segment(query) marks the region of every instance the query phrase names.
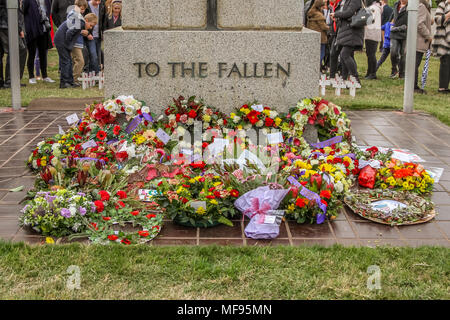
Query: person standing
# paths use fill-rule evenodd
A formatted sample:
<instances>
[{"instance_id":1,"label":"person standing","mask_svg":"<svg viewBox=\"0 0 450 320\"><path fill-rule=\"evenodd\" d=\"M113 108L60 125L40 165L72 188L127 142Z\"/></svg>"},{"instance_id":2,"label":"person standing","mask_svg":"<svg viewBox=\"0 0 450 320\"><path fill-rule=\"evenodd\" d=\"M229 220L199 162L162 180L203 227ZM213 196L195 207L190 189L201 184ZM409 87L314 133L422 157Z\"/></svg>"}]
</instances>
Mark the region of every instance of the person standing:
<instances>
[{"instance_id":1,"label":"person standing","mask_svg":"<svg viewBox=\"0 0 450 320\"><path fill-rule=\"evenodd\" d=\"M368 0L367 3L368 8L371 12L373 17L373 23L365 26L365 41L366 53L368 62L368 66L367 73L365 77L366 80L371 80L376 79L377 62L376 55L378 44L381 40L381 13L382 9L379 0Z\"/></svg>"},{"instance_id":2,"label":"person standing","mask_svg":"<svg viewBox=\"0 0 450 320\"><path fill-rule=\"evenodd\" d=\"M390 20L393 22L393 26L391 28L391 59L393 73L389 76L393 79L399 76L399 78L404 78L405 72L406 46L408 16L407 9L408 0L401 0L396 2L394 6L394 10Z\"/></svg>"},{"instance_id":3,"label":"person standing","mask_svg":"<svg viewBox=\"0 0 450 320\"><path fill-rule=\"evenodd\" d=\"M330 78L334 79L338 70L338 60L340 52L340 47L336 45L337 29L337 24L336 20L330 18L330 22L329 39L328 37L330 52ZM331 0L329 8L330 10L330 17L332 12L334 13L341 0Z\"/></svg>"},{"instance_id":4,"label":"person standing","mask_svg":"<svg viewBox=\"0 0 450 320\"><path fill-rule=\"evenodd\" d=\"M10 62L9 49L8 20L7 0L0 0L0 88L11 88ZM27 55L27 51L25 42L24 37L25 37L24 32L25 28L23 14L20 8L20 1L18 0L19 5L18 14L18 22L19 44L19 57L20 79L22 79L24 71ZM5 70L5 75L3 72L3 55L7 55Z\"/></svg>"},{"instance_id":5,"label":"person standing","mask_svg":"<svg viewBox=\"0 0 450 320\"><path fill-rule=\"evenodd\" d=\"M383 49L382 54L380 58L377 63L376 70L377 71L381 65L382 65L389 55L390 53L390 31L392 24L393 26L392 22L388 22L381 27L382 32L383 30L384 36ZM391 74L395 73L395 70L391 70Z\"/></svg>"},{"instance_id":6,"label":"person standing","mask_svg":"<svg viewBox=\"0 0 450 320\"><path fill-rule=\"evenodd\" d=\"M319 32L321 35L320 59L320 66L322 66L322 63L325 56L325 52L327 43L327 31L329 30L329 26L326 23L326 19L323 13L322 8L324 4L324 0L315 0L311 8L308 13L308 17L307 28Z\"/></svg>"},{"instance_id":7,"label":"person standing","mask_svg":"<svg viewBox=\"0 0 450 320\"><path fill-rule=\"evenodd\" d=\"M114 0L108 9L108 13L107 18L104 25L104 29L103 31L107 30L121 26L121 21L122 1L120 0Z\"/></svg>"},{"instance_id":8,"label":"person standing","mask_svg":"<svg viewBox=\"0 0 450 320\"><path fill-rule=\"evenodd\" d=\"M438 92L440 93L449 94L450 70L450 0L439 2L434 19L436 26L436 31L432 45L433 51L440 59L439 80L439 87Z\"/></svg>"},{"instance_id":9,"label":"person standing","mask_svg":"<svg viewBox=\"0 0 450 320\"><path fill-rule=\"evenodd\" d=\"M84 62L83 51L85 40L85 37L80 33L73 47L71 54L73 65L74 87L82 85L81 84L78 79L81 78L81 74L84 67ZM73 19L77 19L82 22L83 18L83 15L88 5L86 0L75 0L74 9L68 13L67 20ZM86 38L88 40L93 40L92 35L88 35Z\"/></svg>"},{"instance_id":10,"label":"person standing","mask_svg":"<svg viewBox=\"0 0 450 320\"><path fill-rule=\"evenodd\" d=\"M56 82L49 77L48 78L47 69L47 50L53 47L50 34L51 28L49 16L51 7L51 0L23 0L23 9L25 24L26 34L25 34L28 47L28 54L27 65L29 76L29 84L36 84L36 79L34 75L34 62L36 51L36 49L39 49L39 55L41 74L44 82L51 83Z\"/></svg>"},{"instance_id":11,"label":"person standing","mask_svg":"<svg viewBox=\"0 0 450 320\"><path fill-rule=\"evenodd\" d=\"M97 75L101 69L102 61L103 61L102 56L101 46L102 36L103 24L105 20L105 5L104 0L91 0L88 2L88 6L84 14L85 15L92 13L97 16L98 22L95 26L92 31L92 35L94 39L87 41L87 45L89 54L89 62L88 71L90 72L94 71Z\"/></svg>"},{"instance_id":12,"label":"person standing","mask_svg":"<svg viewBox=\"0 0 450 320\"><path fill-rule=\"evenodd\" d=\"M73 5L74 5L74 0L52 0L51 12L54 24L58 27L66 20L68 12L67 12L69 7Z\"/></svg>"},{"instance_id":13,"label":"person standing","mask_svg":"<svg viewBox=\"0 0 450 320\"><path fill-rule=\"evenodd\" d=\"M335 12L330 14L332 19L337 19L338 23L338 29L336 41L336 44L342 46L342 49L340 53L341 62L343 65L343 70L346 72L343 75L344 79L348 76L354 76L357 82L360 82L357 70L357 65L354 56L355 50L362 50L364 39L364 27L356 28L352 28L350 25L352 16L358 12L362 5L362 0L342 0L337 7Z\"/></svg>"},{"instance_id":14,"label":"person standing","mask_svg":"<svg viewBox=\"0 0 450 320\"><path fill-rule=\"evenodd\" d=\"M431 26L432 22L431 13L431 8L428 0L420 0L418 8L417 33L416 55L415 74L414 91L418 93L426 94L425 90L419 88L418 83L418 71L424 54L430 48L432 40L432 35Z\"/></svg>"},{"instance_id":15,"label":"person standing","mask_svg":"<svg viewBox=\"0 0 450 320\"><path fill-rule=\"evenodd\" d=\"M381 4L382 6L381 25L382 26L386 25L387 22L390 22L390 17L392 16L393 10L388 4L388 0L382 0ZM382 36L380 46L380 52L382 52L385 47L383 43L384 36L384 32L382 29Z\"/></svg>"}]
</instances>

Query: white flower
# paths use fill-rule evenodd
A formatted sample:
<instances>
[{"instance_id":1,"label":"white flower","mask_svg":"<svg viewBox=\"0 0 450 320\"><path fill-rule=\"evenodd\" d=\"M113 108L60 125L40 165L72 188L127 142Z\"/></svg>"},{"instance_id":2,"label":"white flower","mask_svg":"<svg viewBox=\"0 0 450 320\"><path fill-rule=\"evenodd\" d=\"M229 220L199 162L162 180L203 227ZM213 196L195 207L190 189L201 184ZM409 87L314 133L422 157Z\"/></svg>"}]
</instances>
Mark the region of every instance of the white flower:
<instances>
[{"instance_id":1,"label":"white flower","mask_svg":"<svg viewBox=\"0 0 450 320\"><path fill-rule=\"evenodd\" d=\"M271 119L275 119L278 115L278 112L273 110L271 111L270 112L269 116Z\"/></svg>"},{"instance_id":2,"label":"white flower","mask_svg":"<svg viewBox=\"0 0 450 320\"><path fill-rule=\"evenodd\" d=\"M219 119L217 122L218 125L221 126L223 125L223 119Z\"/></svg>"},{"instance_id":3,"label":"white flower","mask_svg":"<svg viewBox=\"0 0 450 320\"><path fill-rule=\"evenodd\" d=\"M176 115L172 114L171 113L168 117L169 121L176 120Z\"/></svg>"},{"instance_id":4,"label":"white flower","mask_svg":"<svg viewBox=\"0 0 450 320\"><path fill-rule=\"evenodd\" d=\"M117 105L113 102L112 101L110 102L107 104L106 104L104 108L109 111L112 112L110 111L115 111L117 109Z\"/></svg>"},{"instance_id":5,"label":"white flower","mask_svg":"<svg viewBox=\"0 0 450 320\"><path fill-rule=\"evenodd\" d=\"M45 144L45 141L42 141L38 143L37 146L38 147L40 147Z\"/></svg>"},{"instance_id":6,"label":"white flower","mask_svg":"<svg viewBox=\"0 0 450 320\"><path fill-rule=\"evenodd\" d=\"M35 170L36 169L38 168L37 164L37 160L33 160L32 162L32 166Z\"/></svg>"},{"instance_id":7,"label":"white flower","mask_svg":"<svg viewBox=\"0 0 450 320\"><path fill-rule=\"evenodd\" d=\"M339 181L335 183L334 186L335 189L337 193L342 193L344 191L344 187L341 181Z\"/></svg>"},{"instance_id":8,"label":"white flower","mask_svg":"<svg viewBox=\"0 0 450 320\"><path fill-rule=\"evenodd\" d=\"M178 134L178 136L184 136L184 135L186 131L183 127L182 128L181 126L176 129L176 130Z\"/></svg>"},{"instance_id":9,"label":"white flower","mask_svg":"<svg viewBox=\"0 0 450 320\"><path fill-rule=\"evenodd\" d=\"M342 127L346 124L345 123L344 119L340 118L339 118L336 123L336 126L338 127Z\"/></svg>"},{"instance_id":10,"label":"white flower","mask_svg":"<svg viewBox=\"0 0 450 320\"><path fill-rule=\"evenodd\" d=\"M135 150L135 146L134 144L132 145L128 147L127 147L126 151L128 155L130 158L135 157L136 153Z\"/></svg>"},{"instance_id":11,"label":"white flower","mask_svg":"<svg viewBox=\"0 0 450 320\"><path fill-rule=\"evenodd\" d=\"M312 166L320 164L318 163L320 162L316 159L314 159L310 161L310 163Z\"/></svg>"},{"instance_id":12,"label":"white flower","mask_svg":"<svg viewBox=\"0 0 450 320\"><path fill-rule=\"evenodd\" d=\"M76 210L75 206L71 206L70 205L69 210L71 214L71 217L75 216L77 210Z\"/></svg>"},{"instance_id":13,"label":"white flower","mask_svg":"<svg viewBox=\"0 0 450 320\"><path fill-rule=\"evenodd\" d=\"M128 115L132 115L134 112L135 111L133 106L129 105L128 104L125 108L125 113Z\"/></svg>"},{"instance_id":14,"label":"white flower","mask_svg":"<svg viewBox=\"0 0 450 320\"><path fill-rule=\"evenodd\" d=\"M56 167L58 163L58 159L56 155L54 156L56 157L52 158L51 163L54 167Z\"/></svg>"},{"instance_id":15,"label":"white flower","mask_svg":"<svg viewBox=\"0 0 450 320\"><path fill-rule=\"evenodd\" d=\"M144 113L149 113L150 111L149 107L147 106L145 106L141 108L141 111Z\"/></svg>"},{"instance_id":16,"label":"white flower","mask_svg":"<svg viewBox=\"0 0 450 320\"><path fill-rule=\"evenodd\" d=\"M189 118L187 122L187 126L188 124L189 126L194 124L194 119L190 118Z\"/></svg>"},{"instance_id":17,"label":"white flower","mask_svg":"<svg viewBox=\"0 0 450 320\"><path fill-rule=\"evenodd\" d=\"M234 124L235 123L239 123L241 121L241 117L237 116L236 115L233 119Z\"/></svg>"},{"instance_id":18,"label":"white flower","mask_svg":"<svg viewBox=\"0 0 450 320\"><path fill-rule=\"evenodd\" d=\"M264 124L265 123L261 120L259 120L256 124L257 127L262 127Z\"/></svg>"}]
</instances>

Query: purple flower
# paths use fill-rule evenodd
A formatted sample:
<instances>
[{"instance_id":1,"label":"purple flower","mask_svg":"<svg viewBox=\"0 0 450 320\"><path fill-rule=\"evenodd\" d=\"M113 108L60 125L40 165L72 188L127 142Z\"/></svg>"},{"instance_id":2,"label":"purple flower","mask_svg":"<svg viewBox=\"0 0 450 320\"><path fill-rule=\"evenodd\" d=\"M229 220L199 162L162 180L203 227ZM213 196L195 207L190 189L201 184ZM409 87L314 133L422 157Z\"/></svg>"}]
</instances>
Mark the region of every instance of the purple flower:
<instances>
[{"instance_id":1,"label":"purple flower","mask_svg":"<svg viewBox=\"0 0 450 320\"><path fill-rule=\"evenodd\" d=\"M78 192L77 194L83 197L87 196L86 195L86 194L82 192Z\"/></svg>"},{"instance_id":2,"label":"purple flower","mask_svg":"<svg viewBox=\"0 0 450 320\"><path fill-rule=\"evenodd\" d=\"M79 208L79 212L81 216L84 216L86 213L86 209L80 206Z\"/></svg>"},{"instance_id":3,"label":"purple flower","mask_svg":"<svg viewBox=\"0 0 450 320\"><path fill-rule=\"evenodd\" d=\"M58 197L56 196L51 196L47 194L45 197L46 201L50 204L54 202L53 201Z\"/></svg>"},{"instance_id":4,"label":"purple flower","mask_svg":"<svg viewBox=\"0 0 450 320\"><path fill-rule=\"evenodd\" d=\"M64 218L69 218L71 217L71 213L69 209L65 208L62 208L61 211L61 216L66 217Z\"/></svg>"}]
</instances>

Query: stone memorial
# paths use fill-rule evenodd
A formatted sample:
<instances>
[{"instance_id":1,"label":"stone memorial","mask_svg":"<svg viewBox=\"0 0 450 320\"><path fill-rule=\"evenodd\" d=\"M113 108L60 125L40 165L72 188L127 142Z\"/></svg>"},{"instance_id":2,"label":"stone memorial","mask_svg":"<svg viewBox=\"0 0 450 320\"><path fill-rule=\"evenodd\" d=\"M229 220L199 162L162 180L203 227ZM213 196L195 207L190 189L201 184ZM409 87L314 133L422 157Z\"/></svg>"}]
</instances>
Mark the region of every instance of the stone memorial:
<instances>
[{"instance_id":1,"label":"stone memorial","mask_svg":"<svg viewBox=\"0 0 450 320\"><path fill-rule=\"evenodd\" d=\"M303 97L313 97L318 95L320 34L302 27L303 1L296 0L239 0L128 0L123 2L122 27L106 31L104 39L105 71L105 96L133 95L138 99L146 101L152 112L161 113L173 97L196 95L223 112L228 112L244 103L256 100L280 111L285 111Z\"/></svg>"}]
</instances>

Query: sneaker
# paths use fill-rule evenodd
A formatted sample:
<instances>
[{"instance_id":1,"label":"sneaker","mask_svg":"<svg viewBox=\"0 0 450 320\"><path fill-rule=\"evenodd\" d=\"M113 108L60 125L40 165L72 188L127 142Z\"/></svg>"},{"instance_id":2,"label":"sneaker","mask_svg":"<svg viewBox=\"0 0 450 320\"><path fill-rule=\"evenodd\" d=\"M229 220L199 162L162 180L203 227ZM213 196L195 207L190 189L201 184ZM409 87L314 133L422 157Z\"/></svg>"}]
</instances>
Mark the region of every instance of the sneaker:
<instances>
[{"instance_id":1,"label":"sneaker","mask_svg":"<svg viewBox=\"0 0 450 320\"><path fill-rule=\"evenodd\" d=\"M48 77L47 77L43 79L44 82L51 83L55 83L55 81Z\"/></svg>"},{"instance_id":2,"label":"sneaker","mask_svg":"<svg viewBox=\"0 0 450 320\"><path fill-rule=\"evenodd\" d=\"M37 76L36 79L38 81L42 81L43 79L39 76Z\"/></svg>"},{"instance_id":3,"label":"sneaker","mask_svg":"<svg viewBox=\"0 0 450 320\"><path fill-rule=\"evenodd\" d=\"M373 80L377 79L376 75L372 74L368 75L364 78L367 80Z\"/></svg>"},{"instance_id":4,"label":"sneaker","mask_svg":"<svg viewBox=\"0 0 450 320\"><path fill-rule=\"evenodd\" d=\"M396 73L392 73L390 76L391 79L394 79L398 77L398 72L394 72Z\"/></svg>"},{"instance_id":5,"label":"sneaker","mask_svg":"<svg viewBox=\"0 0 450 320\"><path fill-rule=\"evenodd\" d=\"M32 78L30 79L29 80L29 84L37 84L36 78Z\"/></svg>"}]
</instances>

